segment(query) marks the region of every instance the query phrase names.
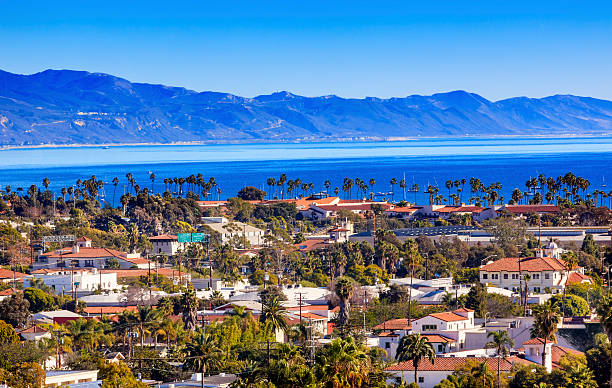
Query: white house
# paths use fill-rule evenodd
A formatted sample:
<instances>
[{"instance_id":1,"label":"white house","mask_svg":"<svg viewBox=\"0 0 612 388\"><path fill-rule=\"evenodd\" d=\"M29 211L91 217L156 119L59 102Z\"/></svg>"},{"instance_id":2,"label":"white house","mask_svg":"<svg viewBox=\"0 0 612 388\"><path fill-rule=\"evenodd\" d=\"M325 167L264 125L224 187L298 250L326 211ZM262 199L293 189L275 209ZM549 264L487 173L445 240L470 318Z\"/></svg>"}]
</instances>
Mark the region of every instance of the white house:
<instances>
[{"instance_id":1,"label":"white house","mask_svg":"<svg viewBox=\"0 0 612 388\"><path fill-rule=\"evenodd\" d=\"M49 274L38 274L24 278L24 288L30 287L35 278L41 280L46 285L54 290L58 294L63 292L68 293L74 291L79 293L88 292L92 292L99 289L104 290L112 290L120 288L117 282L117 274L113 272L106 273L97 270L97 268L92 268L92 270L79 270L61 269Z\"/></svg>"},{"instance_id":2,"label":"white house","mask_svg":"<svg viewBox=\"0 0 612 388\"><path fill-rule=\"evenodd\" d=\"M514 291L518 291L525 286L524 276L529 275L528 287L530 292L541 293L548 289L553 293L557 293L563 290L567 284L576 283L591 282L590 278L584 274L584 268L580 267L568 268L565 262L558 258L552 257L530 257L526 258L503 258L480 267L480 283Z\"/></svg>"},{"instance_id":3,"label":"white house","mask_svg":"<svg viewBox=\"0 0 612 388\"><path fill-rule=\"evenodd\" d=\"M48 339L52 338L51 332L43 328L36 325L34 325L26 329L19 331L18 333L24 340L29 341L38 341L44 338Z\"/></svg>"},{"instance_id":4,"label":"white house","mask_svg":"<svg viewBox=\"0 0 612 388\"><path fill-rule=\"evenodd\" d=\"M402 337L410 333L412 328L411 324L407 318L400 318L398 319L392 319L384 322L378 325L373 328L375 332L381 331L376 336L378 340L378 347L384 349L387 355L386 359L395 359L396 354L399 343Z\"/></svg>"},{"instance_id":5,"label":"white house","mask_svg":"<svg viewBox=\"0 0 612 388\"><path fill-rule=\"evenodd\" d=\"M52 388L68 386L72 384L95 382L98 380L98 370L59 370L57 371L45 371L46 375L44 385L45 388Z\"/></svg>"},{"instance_id":6,"label":"white house","mask_svg":"<svg viewBox=\"0 0 612 388\"><path fill-rule=\"evenodd\" d=\"M544 366L548 372L559 367L559 362L562 357L567 354L580 355L584 355L584 353L574 349L560 346L550 341L547 341L546 346L545 360L542 363L542 355L544 348L544 340L541 338L534 338L522 343L526 359Z\"/></svg>"},{"instance_id":7,"label":"white house","mask_svg":"<svg viewBox=\"0 0 612 388\"><path fill-rule=\"evenodd\" d=\"M465 332L475 329L474 320L474 310L463 308L449 312L433 313L412 322L412 332L428 335L438 334L453 340L445 343L444 352L455 350L463 349L465 345Z\"/></svg>"},{"instance_id":8,"label":"white house","mask_svg":"<svg viewBox=\"0 0 612 388\"><path fill-rule=\"evenodd\" d=\"M91 240L84 237L77 240L75 245L71 248L63 248L41 254L32 265L34 269L48 268L46 269L71 267L74 268L106 268L112 260L116 260L121 269L138 268L145 269L150 265L155 268L155 263L142 258L138 252L132 254L107 248L99 248L91 246Z\"/></svg>"},{"instance_id":9,"label":"white house","mask_svg":"<svg viewBox=\"0 0 612 388\"><path fill-rule=\"evenodd\" d=\"M496 211L492 208L486 208L479 206L461 204L460 206L434 205L430 205L420 208L416 214L428 217L434 218L447 219L454 215L461 215L459 216L467 215L471 216L474 221L483 221L491 218L495 218L497 215Z\"/></svg>"}]
</instances>

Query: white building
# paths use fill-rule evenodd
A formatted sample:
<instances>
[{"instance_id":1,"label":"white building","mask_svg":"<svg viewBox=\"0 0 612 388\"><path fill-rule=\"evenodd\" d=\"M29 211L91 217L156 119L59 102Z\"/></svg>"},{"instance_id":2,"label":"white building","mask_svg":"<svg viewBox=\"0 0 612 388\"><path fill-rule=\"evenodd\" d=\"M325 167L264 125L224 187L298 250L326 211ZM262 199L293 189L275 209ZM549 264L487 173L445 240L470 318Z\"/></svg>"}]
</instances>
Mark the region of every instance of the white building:
<instances>
[{"instance_id":1,"label":"white building","mask_svg":"<svg viewBox=\"0 0 612 388\"><path fill-rule=\"evenodd\" d=\"M461 204L460 206L432 205L424 206L418 210L417 214L422 216L434 218L447 219L454 215L462 216L467 215L471 216L474 221L483 221L488 219L497 217L497 212L492 208L486 208L479 206Z\"/></svg>"},{"instance_id":2,"label":"white building","mask_svg":"<svg viewBox=\"0 0 612 388\"><path fill-rule=\"evenodd\" d=\"M562 357L567 354L579 355L583 355L585 354L577 350L557 345L557 344L547 340L546 348L545 359L542 363L542 355L544 348L544 342L542 338L534 338L522 343L525 355L525 359L532 361L532 362L542 364L548 372L559 367L559 362Z\"/></svg>"},{"instance_id":3,"label":"white building","mask_svg":"<svg viewBox=\"0 0 612 388\"><path fill-rule=\"evenodd\" d=\"M531 257L527 258L503 258L480 267L480 282L486 285L490 285L508 290L517 291L525 287L524 275L529 275L528 287L530 292L539 293L547 292L556 293L562 291L567 284L576 283L591 282L590 278L584 274L584 270L581 266L569 269L564 261L555 257Z\"/></svg>"},{"instance_id":4,"label":"white building","mask_svg":"<svg viewBox=\"0 0 612 388\"><path fill-rule=\"evenodd\" d=\"M162 234L164 235L154 236L150 237L149 239L153 245L153 255L159 255L164 254L168 256L174 256L181 247L181 243L178 242L178 236L174 235Z\"/></svg>"},{"instance_id":5,"label":"white building","mask_svg":"<svg viewBox=\"0 0 612 388\"><path fill-rule=\"evenodd\" d=\"M252 246L263 245L265 232L266 231L238 221L229 222L224 218L220 218L222 222L209 222L204 225L220 235L221 243L227 243L236 239L244 239Z\"/></svg>"},{"instance_id":6,"label":"white building","mask_svg":"<svg viewBox=\"0 0 612 388\"><path fill-rule=\"evenodd\" d=\"M92 292L99 289L104 290L112 290L120 288L117 282L117 274L113 272L104 273L94 268L91 270L78 270L62 269L49 274L39 274L24 278L24 288L30 287L34 278L41 280L46 285L54 290L58 294L63 292L67 293L75 291L78 293L88 292Z\"/></svg>"},{"instance_id":7,"label":"white building","mask_svg":"<svg viewBox=\"0 0 612 388\"><path fill-rule=\"evenodd\" d=\"M434 313L416 320L412 322L412 332L424 335L429 335L438 334L453 340L445 344L445 351L460 350L465 348L465 336L466 332L475 329L474 320L474 310L462 308L449 312Z\"/></svg>"},{"instance_id":8,"label":"white building","mask_svg":"<svg viewBox=\"0 0 612 388\"><path fill-rule=\"evenodd\" d=\"M73 370L69 371L63 370L57 371L46 371L46 375L44 385L45 388L52 388L68 386L72 384L86 383L91 382L96 382L98 378L98 370Z\"/></svg>"}]
</instances>

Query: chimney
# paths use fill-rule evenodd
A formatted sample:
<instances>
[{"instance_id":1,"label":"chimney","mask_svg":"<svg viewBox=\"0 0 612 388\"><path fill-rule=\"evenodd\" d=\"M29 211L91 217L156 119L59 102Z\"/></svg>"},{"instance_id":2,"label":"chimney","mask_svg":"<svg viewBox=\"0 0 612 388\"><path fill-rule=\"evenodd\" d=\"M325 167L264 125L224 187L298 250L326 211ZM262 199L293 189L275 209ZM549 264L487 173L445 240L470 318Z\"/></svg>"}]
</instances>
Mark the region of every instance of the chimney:
<instances>
[{"instance_id":1,"label":"chimney","mask_svg":"<svg viewBox=\"0 0 612 388\"><path fill-rule=\"evenodd\" d=\"M79 253L79 247L78 245L74 245L72 249L72 253L75 254Z\"/></svg>"},{"instance_id":2,"label":"chimney","mask_svg":"<svg viewBox=\"0 0 612 388\"><path fill-rule=\"evenodd\" d=\"M549 374L552 370L552 343L548 342L546 345L546 350L543 361L543 365Z\"/></svg>"}]
</instances>

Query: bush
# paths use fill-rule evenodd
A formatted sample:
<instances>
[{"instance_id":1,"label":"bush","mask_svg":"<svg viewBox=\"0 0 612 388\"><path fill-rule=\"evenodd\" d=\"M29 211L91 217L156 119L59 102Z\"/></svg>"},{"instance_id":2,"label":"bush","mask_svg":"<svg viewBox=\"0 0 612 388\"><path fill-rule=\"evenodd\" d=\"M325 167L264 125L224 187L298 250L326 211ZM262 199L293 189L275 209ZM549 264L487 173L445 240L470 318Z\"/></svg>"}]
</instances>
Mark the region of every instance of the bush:
<instances>
[{"instance_id":1,"label":"bush","mask_svg":"<svg viewBox=\"0 0 612 388\"><path fill-rule=\"evenodd\" d=\"M565 317L586 316L590 314L590 309L588 304L585 299L577 295L567 294L565 296L558 294L551 297L551 303L558 305L559 309L563 312Z\"/></svg>"}]
</instances>

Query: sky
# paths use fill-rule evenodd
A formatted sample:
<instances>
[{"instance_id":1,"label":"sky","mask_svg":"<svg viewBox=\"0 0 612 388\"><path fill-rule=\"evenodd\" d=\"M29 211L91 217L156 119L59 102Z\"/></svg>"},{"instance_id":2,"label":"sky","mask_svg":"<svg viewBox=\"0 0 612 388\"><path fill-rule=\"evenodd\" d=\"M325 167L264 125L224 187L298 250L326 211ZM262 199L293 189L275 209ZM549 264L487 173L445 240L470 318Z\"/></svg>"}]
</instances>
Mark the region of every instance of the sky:
<instances>
[{"instance_id":1,"label":"sky","mask_svg":"<svg viewBox=\"0 0 612 388\"><path fill-rule=\"evenodd\" d=\"M355 98L370 96L385 98L459 90L472 91L492 100L517 96L540 97L556 94L574 94L612 100L612 1L521 1L472 0L374 1L296 1L234 0L162 1L114 0L96 1L18 1L0 0L0 69L21 74L31 74L47 69L69 69L108 73L134 81L180 86L199 91L209 90L232 93L249 97L284 90L305 96L334 95Z\"/></svg>"}]
</instances>

